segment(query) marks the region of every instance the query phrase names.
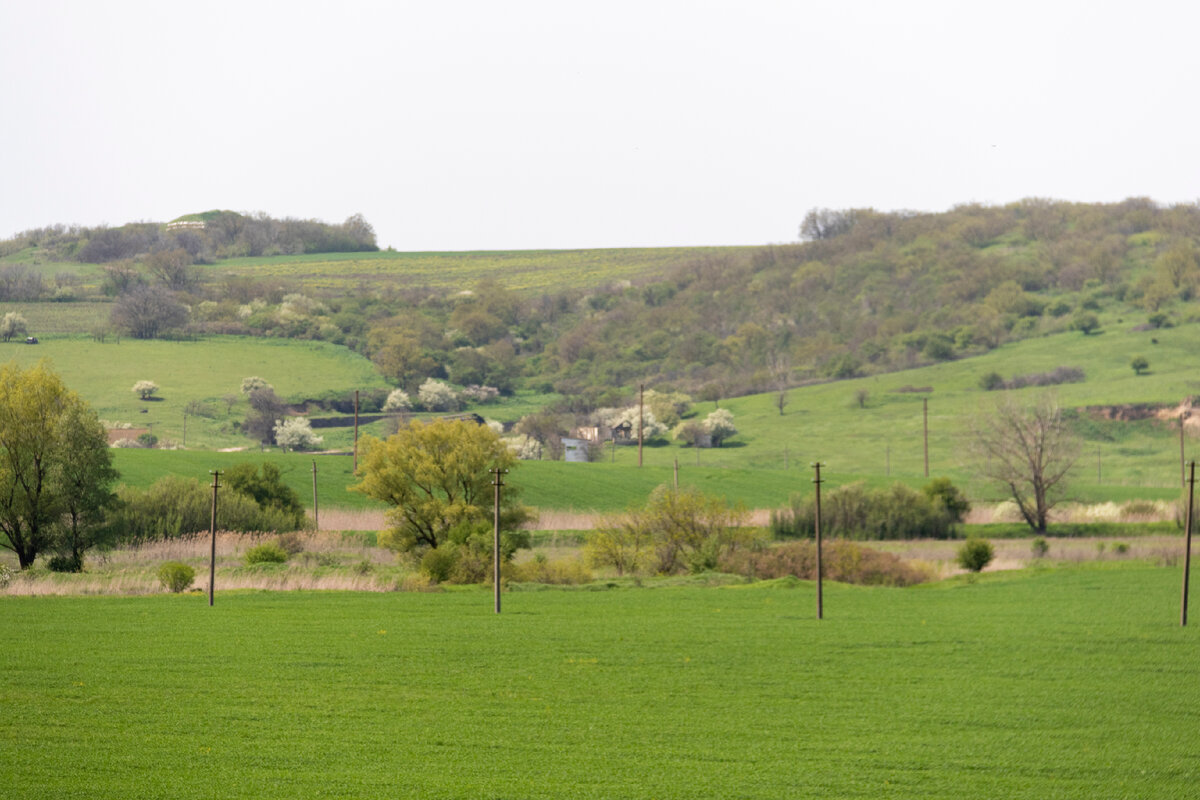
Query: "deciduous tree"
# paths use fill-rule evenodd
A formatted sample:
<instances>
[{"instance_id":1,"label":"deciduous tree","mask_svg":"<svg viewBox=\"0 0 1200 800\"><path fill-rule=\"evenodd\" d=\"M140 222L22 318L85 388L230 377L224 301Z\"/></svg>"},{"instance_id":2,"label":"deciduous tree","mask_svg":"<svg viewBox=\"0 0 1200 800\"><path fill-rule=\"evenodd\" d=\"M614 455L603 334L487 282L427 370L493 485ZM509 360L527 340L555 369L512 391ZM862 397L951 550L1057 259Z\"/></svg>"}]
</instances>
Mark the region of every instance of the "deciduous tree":
<instances>
[{"instance_id":1,"label":"deciduous tree","mask_svg":"<svg viewBox=\"0 0 1200 800\"><path fill-rule=\"evenodd\" d=\"M361 441L360 482L350 489L388 504L391 528L381 540L398 550L407 551L461 544L482 530L490 530L493 508L492 469L513 469L518 462L498 435L487 427L464 421L439 420L428 423L415 420L384 441L370 436ZM504 535L501 546L508 552L523 540L517 528L530 514L517 500L517 488L507 485L502 495L501 522Z\"/></svg>"},{"instance_id":2,"label":"deciduous tree","mask_svg":"<svg viewBox=\"0 0 1200 800\"><path fill-rule=\"evenodd\" d=\"M971 443L978 469L982 475L1001 487L1011 496L1023 518L1036 533L1046 533L1049 512L1061 497L1066 486L1067 476L1079 449L1052 394L1041 395L1031 406L1022 406L1013 395L1002 397L992 408L978 416L971 422Z\"/></svg>"},{"instance_id":3,"label":"deciduous tree","mask_svg":"<svg viewBox=\"0 0 1200 800\"><path fill-rule=\"evenodd\" d=\"M22 569L31 566L40 552L60 546L80 561L97 514L110 497L107 488L115 478L104 430L92 410L43 364L25 370L13 362L0 367L0 533L0 545L15 552Z\"/></svg>"}]
</instances>

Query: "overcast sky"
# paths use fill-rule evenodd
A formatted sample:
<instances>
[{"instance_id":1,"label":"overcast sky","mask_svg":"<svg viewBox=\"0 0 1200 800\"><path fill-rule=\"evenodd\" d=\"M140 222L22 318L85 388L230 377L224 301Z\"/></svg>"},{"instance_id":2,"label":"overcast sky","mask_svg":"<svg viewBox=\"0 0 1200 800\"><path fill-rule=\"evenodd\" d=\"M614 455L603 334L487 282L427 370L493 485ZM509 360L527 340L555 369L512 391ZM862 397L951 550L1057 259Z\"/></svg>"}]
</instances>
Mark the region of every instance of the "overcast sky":
<instances>
[{"instance_id":1,"label":"overcast sky","mask_svg":"<svg viewBox=\"0 0 1200 800\"><path fill-rule=\"evenodd\" d=\"M381 247L421 250L755 244L796 240L799 222L810 207L942 210L963 202L1002 204L1029 196L1108 202L1142 194L1164 203L1200 200L1200 4L1193 2L755 2L588 2L515 0L479 2L81 2L0 0L0 237L50 223L121 224L219 208L339 222L359 211L375 226Z\"/></svg>"}]
</instances>

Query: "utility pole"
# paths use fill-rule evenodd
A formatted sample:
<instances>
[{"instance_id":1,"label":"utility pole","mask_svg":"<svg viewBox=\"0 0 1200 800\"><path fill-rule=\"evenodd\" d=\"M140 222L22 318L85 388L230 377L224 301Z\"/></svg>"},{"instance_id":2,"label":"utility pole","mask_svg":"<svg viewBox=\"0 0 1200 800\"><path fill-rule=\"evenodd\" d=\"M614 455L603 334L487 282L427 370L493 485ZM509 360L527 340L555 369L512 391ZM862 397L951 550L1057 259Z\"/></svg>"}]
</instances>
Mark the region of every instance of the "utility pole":
<instances>
[{"instance_id":1,"label":"utility pole","mask_svg":"<svg viewBox=\"0 0 1200 800\"><path fill-rule=\"evenodd\" d=\"M678 458L674 458L674 488L677 492L679 488L679 465Z\"/></svg>"},{"instance_id":2,"label":"utility pole","mask_svg":"<svg viewBox=\"0 0 1200 800\"><path fill-rule=\"evenodd\" d=\"M186 409L183 413L183 432L182 443L186 448L187 426L187 412Z\"/></svg>"},{"instance_id":3,"label":"utility pole","mask_svg":"<svg viewBox=\"0 0 1200 800\"><path fill-rule=\"evenodd\" d=\"M313 489L314 526L319 532L319 514L318 501L317 478L317 463L315 458L312 463Z\"/></svg>"},{"instance_id":4,"label":"utility pole","mask_svg":"<svg viewBox=\"0 0 1200 800\"><path fill-rule=\"evenodd\" d=\"M216 527L217 523L217 500L221 470L210 471L213 476L210 531L210 559L209 606L213 606L214 602L215 584Z\"/></svg>"},{"instance_id":5,"label":"utility pole","mask_svg":"<svg viewBox=\"0 0 1200 800\"><path fill-rule=\"evenodd\" d=\"M813 480L815 487L815 530L816 552L816 616L818 620L823 619L823 581L822 558L821 514L820 487L823 482L820 475L821 462L814 462L815 476Z\"/></svg>"},{"instance_id":6,"label":"utility pole","mask_svg":"<svg viewBox=\"0 0 1200 800\"><path fill-rule=\"evenodd\" d=\"M1189 583L1192 526L1193 522L1193 508L1195 473L1195 460L1190 463L1190 476L1188 482L1188 499L1186 512L1185 533L1185 556L1183 574L1181 612L1181 626L1187 626L1187 618Z\"/></svg>"},{"instance_id":7,"label":"utility pole","mask_svg":"<svg viewBox=\"0 0 1200 800\"><path fill-rule=\"evenodd\" d=\"M638 436L638 463L640 469L643 465L644 419L644 384L639 384L639 413Z\"/></svg>"},{"instance_id":8,"label":"utility pole","mask_svg":"<svg viewBox=\"0 0 1200 800\"><path fill-rule=\"evenodd\" d=\"M929 459L928 436L928 398L923 398L923 420L924 442L924 474L925 478L929 478Z\"/></svg>"},{"instance_id":9,"label":"utility pole","mask_svg":"<svg viewBox=\"0 0 1200 800\"><path fill-rule=\"evenodd\" d=\"M501 475L509 471L496 468L490 470L494 476L494 540L493 544L494 578L494 610L496 614L501 614L501 584L500 561L500 509L502 480Z\"/></svg>"}]
</instances>

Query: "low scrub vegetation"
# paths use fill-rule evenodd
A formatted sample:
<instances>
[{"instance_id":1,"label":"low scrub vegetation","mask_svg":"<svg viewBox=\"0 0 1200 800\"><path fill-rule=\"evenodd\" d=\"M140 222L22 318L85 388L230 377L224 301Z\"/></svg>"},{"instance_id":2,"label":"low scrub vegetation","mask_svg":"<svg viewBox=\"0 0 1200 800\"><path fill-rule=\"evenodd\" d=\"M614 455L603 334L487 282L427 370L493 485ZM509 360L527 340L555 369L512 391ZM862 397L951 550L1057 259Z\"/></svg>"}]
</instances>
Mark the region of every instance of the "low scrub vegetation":
<instances>
[{"instance_id":1,"label":"low scrub vegetation","mask_svg":"<svg viewBox=\"0 0 1200 800\"><path fill-rule=\"evenodd\" d=\"M878 551L852 541L834 540L824 544L822 548L822 574L828 580L861 585L908 586L929 580L931 576L926 570L894 554ZM806 541L795 541L737 553L724 560L722 567L725 571L741 574L753 579L774 579L789 576L801 579L812 580L816 578L816 542Z\"/></svg>"},{"instance_id":2,"label":"low scrub vegetation","mask_svg":"<svg viewBox=\"0 0 1200 800\"><path fill-rule=\"evenodd\" d=\"M885 540L931 538L939 539L954 538L957 534L957 525L969 507L962 495L948 480L940 479L929 484L920 492L898 483L884 489L871 489L860 483L849 484L822 495L821 526L823 534L833 537L860 540ZM790 508L772 514L770 528L773 535L781 539L811 538L815 536L816 518L815 495L798 495L793 497Z\"/></svg>"},{"instance_id":3,"label":"low scrub vegetation","mask_svg":"<svg viewBox=\"0 0 1200 800\"><path fill-rule=\"evenodd\" d=\"M722 561L753 542L756 536L754 530L744 527L748 514L743 507L731 507L723 500L689 488L676 489L663 486L655 490L646 506L611 518L595 532L588 545L589 557L594 565L614 568L618 575L647 571L659 575L706 572L718 569Z\"/></svg>"},{"instance_id":4,"label":"low scrub vegetation","mask_svg":"<svg viewBox=\"0 0 1200 800\"><path fill-rule=\"evenodd\" d=\"M1051 371L1014 376L1006 381L998 372L991 372L983 376L980 380L980 387L988 391L999 390L1011 390L1034 386L1047 386L1083 382L1086 376L1083 370L1075 367L1068 367L1060 366Z\"/></svg>"}]
</instances>

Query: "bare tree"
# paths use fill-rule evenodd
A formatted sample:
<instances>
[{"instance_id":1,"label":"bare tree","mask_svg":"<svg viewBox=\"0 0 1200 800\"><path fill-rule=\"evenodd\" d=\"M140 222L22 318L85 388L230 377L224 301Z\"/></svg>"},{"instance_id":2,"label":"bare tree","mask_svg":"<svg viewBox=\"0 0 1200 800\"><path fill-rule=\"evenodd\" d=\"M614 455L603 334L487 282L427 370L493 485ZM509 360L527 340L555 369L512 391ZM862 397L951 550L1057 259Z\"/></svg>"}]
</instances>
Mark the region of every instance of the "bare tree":
<instances>
[{"instance_id":1,"label":"bare tree","mask_svg":"<svg viewBox=\"0 0 1200 800\"><path fill-rule=\"evenodd\" d=\"M1021 406L1013 395L1003 396L993 408L972 420L971 429L972 447L981 473L988 479L1005 488L1016 504L1023 518L1035 532L1045 534L1050 510L1062 496L1065 489L1067 474L1077 458L1078 444L1065 423L1056 398L1051 394L1043 394L1030 406Z\"/></svg>"},{"instance_id":2,"label":"bare tree","mask_svg":"<svg viewBox=\"0 0 1200 800\"><path fill-rule=\"evenodd\" d=\"M120 296L113 305L111 320L113 326L139 339L153 339L161 333L181 327L187 323L189 310L176 300L171 292L161 287L138 287Z\"/></svg>"},{"instance_id":3,"label":"bare tree","mask_svg":"<svg viewBox=\"0 0 1200 800\"><path fill-rule=\"evenodd\" d=\"M775 402L781 416L784 415L784 409L788 404L789 400L788 393L788 386L791 373L791 358L786 352L775 350L768 354L768 365L777 394Z\"/></svg>"}]
</instances>

